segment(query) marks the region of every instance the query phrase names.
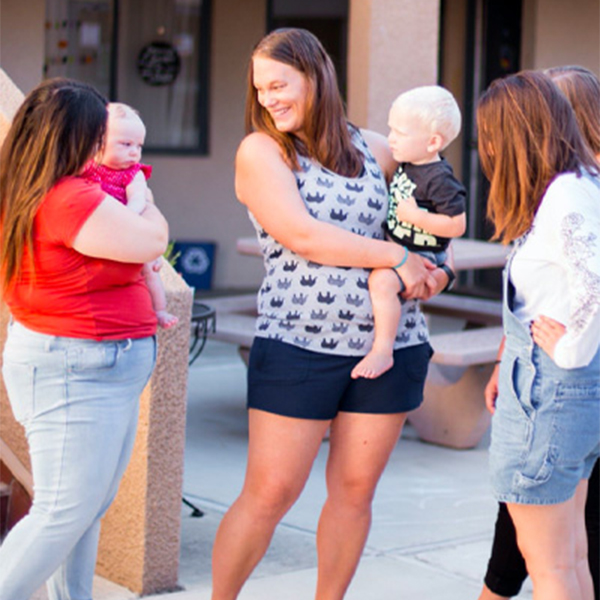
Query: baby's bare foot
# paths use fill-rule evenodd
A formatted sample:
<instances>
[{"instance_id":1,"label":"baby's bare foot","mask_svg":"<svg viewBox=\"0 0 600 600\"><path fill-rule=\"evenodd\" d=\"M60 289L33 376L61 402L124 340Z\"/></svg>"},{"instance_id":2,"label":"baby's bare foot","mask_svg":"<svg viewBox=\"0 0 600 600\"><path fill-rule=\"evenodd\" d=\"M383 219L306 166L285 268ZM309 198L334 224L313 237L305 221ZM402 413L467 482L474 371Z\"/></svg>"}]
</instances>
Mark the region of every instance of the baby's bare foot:
<instances>
[{"instance_id":1,"label":"baby's bare foot","mask_svg":"<svg viewBox=\"0 0 600 600\"><path fill-rule=\"evenodd\" d=\"M177 324L179 320L177 316L173 315L165 310L155 312L157 317L159 326L165 329L169 329Z\"/></svg>"},{"instance_id":2,"label":"baby's bare foot","mask_svg":"<svg viewBox=\"0 0 600 600\"><path fill-rule=\"evenodd\" d=\"M391 354L378 352L371 350L354 368L351 373L351 378L357 378L361 377L366 378L376 378L388 370L393 366L393 357Z\"/></svg>"}]
</instances>

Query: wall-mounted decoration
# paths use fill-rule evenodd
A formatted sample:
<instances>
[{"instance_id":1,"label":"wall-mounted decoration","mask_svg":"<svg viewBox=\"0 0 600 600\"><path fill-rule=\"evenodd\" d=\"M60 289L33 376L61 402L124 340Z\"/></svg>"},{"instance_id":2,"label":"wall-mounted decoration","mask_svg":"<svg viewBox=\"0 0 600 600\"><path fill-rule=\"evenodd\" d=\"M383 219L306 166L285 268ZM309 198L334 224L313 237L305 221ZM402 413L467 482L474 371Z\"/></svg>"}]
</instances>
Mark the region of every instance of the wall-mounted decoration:
<instances>
[{"instance_id":1,"label":"wall-mounted decoration","mask_svg":"<svg viewBox=\"0 0 600 600\"><path fill-rule=\"evenodd\" d=\"M79 29L79 43L80 47L99 48L101 43L101 25L97 22L86 22L88 21L82 23Z\"/></svg>"},{"instance_id":2,"label":"wall-mounted decoration","mask_svg":"<svg viewBox=\"0 0 600 600\"><path fill-rule=\"evenodd\" d=\"M172 84L176 79L179 73L181 62L179 54L175 46L167 42L161 41L155 41L144 46L139 53L137 60L137 69L139 74L143 81L152 86L163 86Z\"/></svg>"}]
</instances>

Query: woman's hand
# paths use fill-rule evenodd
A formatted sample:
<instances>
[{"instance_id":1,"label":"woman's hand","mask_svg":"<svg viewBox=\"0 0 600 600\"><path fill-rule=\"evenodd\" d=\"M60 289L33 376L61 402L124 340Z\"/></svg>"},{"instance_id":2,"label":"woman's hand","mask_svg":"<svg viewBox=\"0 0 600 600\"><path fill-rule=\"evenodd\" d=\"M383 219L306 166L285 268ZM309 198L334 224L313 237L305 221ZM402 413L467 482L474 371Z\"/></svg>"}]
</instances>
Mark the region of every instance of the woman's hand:
<instances>
[{"instance_id":1,"label":"woman's hand","mask_svg":"<svg viewBox=\"0 0 600 600\"><path fill-rule=\"evenodd\" d=\"M505 338L503 335L499 348L493 372L485 388L484 393L485 404L490 413L494 414L496 406L496 402L498 395L498 385L500 366L500 361L504 351L505 342Z\"/></svg>"},{"instance_id":2,"label":"woman's hand","mask_svg":"<svg viewBox=\"0 0 600 600\"><path fill-rule=\"evenodd\" d=\"M422 299L432 296L429 290L437 288L437 283L432 274L436 268L431 262L415 253L409 252L405 263L397 269L397 273L401 278L406 288L402 296L407 299L412 299L417 298Z\"/></svg>"},{"instance_id":3,"label":"woman's hand","mask_svg":"<svg viewBox=\"0 0 600 600\"><path fill-rule=\"evenodd\" d=\"M498 386L499 372L500 364L496 364L493 371L491 376L485 388L484 393L485 404L490 413L494 414L496 405L496 401L498 394Z\"/></svg>"},{"instance_id":4,"label":"woman's hand","mask_svg":"<svg viewBox=\"0 0 600 600\"><path fill-rule=\"evenodd\" d=\"M542 315L532 322L530 328L534 342L540 346L553 360L554 358L554 353L557 342L566 334L566 327L559 322L551 318Z\"/></svg>"},{"instance_id":5,"label":"woman's hand","mask_svg":"<svg viewBox=\"0 0 600 600\"><path fill-rule=\"evenodd\" d=\"M424 295L419 297L422 300L427 300L445 290L448 286L450 282L448 274L441 268L437 267L432 270L429 277L426 291ZM455 267L453 247L451 243L447 249L446 265L454 272Z\"/></svg>"},{"instance_id":6,"label":"woman's hand","mask_svg":"<svg viewBox=\"0 0 600 600\"><path fill-rule=\"evenodd\" d=\"M418 298L422 300L427 300L445 290L449 282L448 274L440 268L438 267L431 271L426 286L426 293Z\"/></svg>"}]
</instances>

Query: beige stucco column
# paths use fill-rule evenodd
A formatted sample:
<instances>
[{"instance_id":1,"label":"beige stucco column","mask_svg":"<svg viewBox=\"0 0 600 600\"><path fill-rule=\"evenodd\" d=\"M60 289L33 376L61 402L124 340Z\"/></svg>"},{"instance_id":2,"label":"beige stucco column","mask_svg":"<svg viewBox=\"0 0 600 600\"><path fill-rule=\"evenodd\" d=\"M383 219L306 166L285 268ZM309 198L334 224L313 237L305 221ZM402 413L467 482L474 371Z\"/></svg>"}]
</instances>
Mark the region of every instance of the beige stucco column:
<instances>
[{"instance_id":1,"label":"beige stucco column","mask_svg":"<svg viewBox=\"0 0 600 600\"><path fill-rule=\"evenodd\" d=\"M0 458L30 494L32 494L32 483L30 471L30 462L27 442L21 426L14 420L5 389L0 376ZM23 94L20 90L0 67L0 147L8 132L13 117L23 100ZM3 348L6 336L6 330L10 316L5 304L0 301L0 352Z\"/></svg>"},{"instance_id":2,"label":"beige stucco column","mask_svg":"<svg viewBox=\"0 0 600 600\"><path fill-rule=\"evenodd\" d=\"M156 369L141 398L139 426L133 455L116 499L103 520L97 568L99 574L143 595L177 588L180 536L180 521L183 475L183 461L187 391L188 355L192 298L191 290L171 267L166 263L161 272L169 309L181 319L176 327L158 332L158 351ZM31 494L32 488L28 448L22 427L14 420L3 383L0 377L0 458ZM1 68L0 71L0 146L3 141L15 112L22 101L23 95ZM9 315L6 306L0 301L0 366Z\"/></svg>"},{"instance_id":3,"label":"beige stucco column","mask_svg":"<svg viewBox=\"0 0 600 600\"><path fill-rule=\"evenodd\" d=\"M169 311L179 317L180 323L171 330L159 330L157 363L152 377L141 398L138 431L132 459L121 484L117 497L103 520L97 568L98 574L127 587L140 594L177 589L180 541L180 521L182 497L189 340L192 291L183 280L168 264L160 271L167 296Z\"/></svg>"},{"instance_id":4,"label":"beige stucco column","mask_svg":"<svg viewBox=\"0 0 600 600\"><path fill-rule=\"evenodd\" d=\"M394 98L401 92L416 86L437 83L440 18L440 0L350 0L350 17L348 51L348 112L350 120L357 125L387 134L387 120L389 108Z\"/></svg>"}]
</instances>

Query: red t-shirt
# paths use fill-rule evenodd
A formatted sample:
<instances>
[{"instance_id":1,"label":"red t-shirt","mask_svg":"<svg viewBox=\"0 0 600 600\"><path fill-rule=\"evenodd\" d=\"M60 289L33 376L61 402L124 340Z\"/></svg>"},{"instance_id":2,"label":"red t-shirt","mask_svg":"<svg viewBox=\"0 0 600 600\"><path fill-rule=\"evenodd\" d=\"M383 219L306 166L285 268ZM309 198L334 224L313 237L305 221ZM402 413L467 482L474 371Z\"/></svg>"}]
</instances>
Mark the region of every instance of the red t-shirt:
<instances>
[{"instance_id":1,"label":"red t-shirt","mask_svg":"<svg viewBox=\"0 0 600 600\"><path fill-rule=\"evenodd\" d=\"M35 269L32 270L27 249L23 259L21 277L12 283L4 299L18 322L35 331L58 336L103 340L146 337L155 333L157 322L150 295L141 272L143 264L124 263L86 256L73 249L72 244L81 227L106 196L98 184L75 177L67 177L60 180L50 191L40 206L34 220L34 246Z\"/></svg>"}]
</instances>

